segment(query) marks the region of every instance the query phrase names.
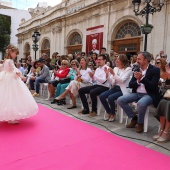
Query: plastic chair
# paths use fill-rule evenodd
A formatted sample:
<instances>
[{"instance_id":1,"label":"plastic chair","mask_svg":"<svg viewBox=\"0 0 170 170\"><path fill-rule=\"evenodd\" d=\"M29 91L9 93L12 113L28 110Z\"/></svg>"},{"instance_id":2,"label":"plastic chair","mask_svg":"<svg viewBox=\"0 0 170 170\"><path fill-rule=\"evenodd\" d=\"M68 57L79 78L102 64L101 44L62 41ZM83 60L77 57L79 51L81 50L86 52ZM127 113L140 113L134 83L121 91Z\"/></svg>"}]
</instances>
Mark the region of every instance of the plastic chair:
<instances>
[{"instance_id":1,"label":"plastic chair","mask_svg":"<svg viewBox=\"0 0 170 170\"><path fill-rule=\"evenodd\" d=\"M145 113L144 122L144 132L147 132L148 128L148 125L149 113L150 106L151 107L153 106L151 105L149 106L148 106ZM131 106L135 106L135 108L137 108L137 104L138 103L135 102L131 103ZM128 115L126 119L126 124L127 124L129 117L128 119Z\"/></svg>"}]
</instances>

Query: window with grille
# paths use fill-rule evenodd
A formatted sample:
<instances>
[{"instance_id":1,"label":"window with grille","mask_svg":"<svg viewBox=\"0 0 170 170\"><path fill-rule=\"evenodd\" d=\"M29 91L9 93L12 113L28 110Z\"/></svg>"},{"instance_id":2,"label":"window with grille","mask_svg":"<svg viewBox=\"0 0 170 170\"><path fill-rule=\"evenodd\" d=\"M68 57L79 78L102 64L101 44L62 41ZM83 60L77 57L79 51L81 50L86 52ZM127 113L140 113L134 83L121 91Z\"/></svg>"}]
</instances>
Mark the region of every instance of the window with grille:
<instances>
[{"instance_id":1,"label":"window with grille","mask_svg":"<svg viewBox=\"0 0 170 170\"><path fill-rule=\"evenodd\" d=\"M50 49L50 42L47 40L45 40L43 47L43 49Z\"/></svg>"},{"instance_id":2,"label":"window with grille","mask_svg":"<svg viewBox=\"0 0 170 170\"><path fill-rule=\"evenodd\" d=\"M71 45L75 45L82 44L82 39L80 35L81 34L76 33L76 35L75 33L71 39L70 44Z\"/></svg>"},{"instance_id":3,"label":"window with grille","mask_svg":"<svg viewBox=\"0 0 170 170\"><path fill-rule=\"evenodd\" d=\"M123 44L125 45L120 45L118 46L118 50L119 52L130 51L136 51L137 49L137 44Z\"/></svg>"},{"instance_id":4,"label":"window with grille","mask_svg":"<svg viewBox=\"0 0 170 170\"><path fill-rule=\"evenodd\" d=\"M131 37L141 36L141 32L140 28L136 23L132 22L128 22L121 26L116 35L116 39L130 38Z\"/></svg>"}]
</instances>

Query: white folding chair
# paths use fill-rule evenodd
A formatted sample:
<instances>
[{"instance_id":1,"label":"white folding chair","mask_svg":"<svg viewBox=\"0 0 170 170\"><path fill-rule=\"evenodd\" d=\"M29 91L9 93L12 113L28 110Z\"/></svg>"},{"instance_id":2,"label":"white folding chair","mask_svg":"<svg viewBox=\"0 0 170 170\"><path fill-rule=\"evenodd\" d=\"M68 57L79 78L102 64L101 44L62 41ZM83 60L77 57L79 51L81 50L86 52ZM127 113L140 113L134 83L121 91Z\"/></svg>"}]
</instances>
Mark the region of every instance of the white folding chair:
<instances>
[{"instance_id":1,"label":"white folding chair","mask_svg":"<svg viewBox=\"0 0 170 170\"><path fill-rule=\"evenodd\" d=\"M148 124L149 112L151 106L152 108L152 105L148 106L145 113L144 122L144 132L147 132L148 128ZM133 107L137 108L137 104L138 103L135 102L131 103L131 106L135 106ZM126 119L126 125L128 121L128 115Z\"/></svg>"}]
</instances>

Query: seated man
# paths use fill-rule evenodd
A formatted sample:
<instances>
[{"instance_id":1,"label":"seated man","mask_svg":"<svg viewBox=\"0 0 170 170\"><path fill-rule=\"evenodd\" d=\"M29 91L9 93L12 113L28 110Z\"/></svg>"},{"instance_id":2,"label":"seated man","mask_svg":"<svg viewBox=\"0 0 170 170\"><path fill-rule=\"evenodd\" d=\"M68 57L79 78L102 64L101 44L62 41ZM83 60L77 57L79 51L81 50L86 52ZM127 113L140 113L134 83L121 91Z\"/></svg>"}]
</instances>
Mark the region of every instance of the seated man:
<instances>
[{"instance_id":1,"label":"seated man","mask_svg":"<svg viewBox=\"0 0 170 170\"><path fill-rule=\"evenodd\" d=\"M130 94L125 95L118 98L117 102L123 109L130 119L131 118L132 118L131 123L126 126L126 128L133 128L138 124L136 131L138 133L144 132L143 131L143 126L145 113L148 106L153 104L156 108L160 100L158 84L160 76L160 72L159 68L156 67L150 64L149 64L151 56L151 54L147 52L139 52L138 56L137 57L137 62L140 67L140 70L139 68L135 70L134 69L134 74L130 82L129 83L129 88L132 88L132 93ZM128 104L133 102L137 102L137 106L138 118L136 115Z\"/></svg>"},{"instance_id":2,"label":"seated man","mask_svg":"<svg viewBox=\"0 0 170 170\"><path fill-rule=\"evenodd\" d=\"M110 84L107 80L105 69L106 66L107 70L109 67L105 64L106 62L106 56L102 54L101 53L98 57L98 66L99 66L95 71L95 73L91 72L89 72L90 77L95 81L95 85L84 87L80 88L78 92L84 108L81 112L83 114L88 114L92 117L97 115L97 96L98 96L105 91L109 89L110 85ZM92 110L90 114L89 113L89 108L86 96L85 94L90 94L90 96L92 104Z\"/></svg>"},{"instance_id":3,"label":"seated man","mask_svg":"<svg viewBox=\"0 0 170 170\"><path fill-rule=\"evenodd\" d=\"M35 77L31 77L30 82L31 91L32 90L34 90L34 83L35 81L36 91L33 95L33 96L37 96L35 97L39 96L40 83L45 83L51 80L49 69L45 64L45 60L42 58L40 58L38 62L40 67L41 67L41 69L37 76Z\"/></svg>"}]
</instances>

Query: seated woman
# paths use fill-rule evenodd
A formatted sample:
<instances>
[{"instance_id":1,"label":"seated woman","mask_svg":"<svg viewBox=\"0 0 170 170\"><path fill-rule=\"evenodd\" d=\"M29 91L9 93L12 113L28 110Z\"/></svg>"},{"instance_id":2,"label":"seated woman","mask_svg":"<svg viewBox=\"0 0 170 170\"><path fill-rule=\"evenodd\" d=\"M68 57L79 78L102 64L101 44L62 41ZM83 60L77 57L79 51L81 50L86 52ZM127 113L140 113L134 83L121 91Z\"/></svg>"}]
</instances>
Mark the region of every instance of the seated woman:
<instances>
[{"instance_id":1,"label":"seated woman","mask_svg":"<svg viewBox=\"0 0 170 170\"><path fill-rule=\"evenodd\" d=\"M158 85L160 90L161 98L163 95L165 90L164 87L165 82L168 77L168 75L166 71L165 66L167 63L165 59L163 58L159 58L155 60L155 66L159 68L160 70L160 79ZM159 117L157 117L155 118L159 120Z\"/></svg>"},{"instance_id":2,"label":"seated woman","mask_svg":"<svg viewBox=\"0 0 170 170\"><path fill-rule=\"evenodd\" d=\"M32 67L30 69L29 73L27 74L26 83L27 87L30 88L30 82L31 78L38 76L39 72L40 72L41 68L39 65L39 63L36 59L36 61L31 61L31 65ZM31 90L31 93L35 92L33 91L35 90Z\"/></svg>"},{"instance_id":3,"label":"seated woman","mask_svg":"<svg viewBox=\"0 0 170 170\"><path fill-rule=\"evenodd\" d=\"M70 77L70 81L74 80L74 78L76 74L76 69L78 68L79 64L77 60L72 60L71 63L71 68L67 76L69 79ZM67 83L63 83L65 84L60 83L57 85L56 90L55 98L62 94L65 90L65 89L70 83L71 82ZM60 103L61 105L66 103L65 102L64 100L61 102ZM56 102L51 102L52 104Z\"/></svg>"},{"instance_id":4,"label":"seated woman","mask_svg":"<svg viewBox=\"0 0 170 170\"><path fill-rule=\"evenodd\" d=\"M164 99L162 99L159 104L157 108L156 115L154 116L159 116L160 118L160 130L158 134L153 136L153 140L157 141L159 143L164 143L170 140L170 100ZM166 71L168 74L168 79L170 79L170 68L167 64L165 67Z\"/></svg>"},{"instance_id":5,"label":"seated woman","mask_svg":"<svg viewBox=\"0 0 170 170\"><path fill-rule=\"evenodd\" d=\"M116 67L114 67L114 70L110 68L109 69L105 69L106 75L108 77L108 81L112 84L113 87L111 89L104 92L99 96L101 102L105 109L107 113L104 116L104 120L109 120L110 122L115 120L115 101L116 99L124 94L125 94L129 93L127 87L132 73L132 69L133 68L129 67L129 62L127 56L123 54L119 54L119 55L116 60Z\"/></svg>"},{"instance_id":6,"label":"seated woman","mask_svg":"<svg viewBox=\"0 0 170 170\"><path fill-rule=\"evenodd\" d=\"M168 75L166 71L165 66L167 63L165 59L164 58L160 58L156 60L155 65L156 67L160 68L160 75L161 81L165 81L167 79Z\"/></svg>"},{"instance_id":7,"label":"seated woman","mask_svg":"<svg viewBox=\"0 0 170 170\"><path fill-rule=\"evenodd\" d=\"M27 78L26 83L27 87L29 85L29 81L31 76L34 76L34 72L36 68L35 65L36 62L37 64L37 61L31 61L31 66L33 67L31 67L29 72L26 76Z\"/></svg>"},{"instance_id":8,"label":"seated woman","mask_svg":"<svg viewBox=\"0 0 170 170\"><path fill-rule=\"evenodd\" d=\"M86 58L82 57L80 60L80 71L77 67L76 69L76 73L77 72L75 77L73 81L72 80L68 86L67 85L66 91L59 96L53 100L53 103L56 103L62 101L60 100L65 100L66 95L69 93L70 93L70 97L72 101L72 106L67 109L77 108L76 107L76 98L75 98L78 94L78 90L79 88L87 86L92 85L92 80L89 74L90 71L91 73L91 69L87 67L87 62Z\"/></svg>"},{"instance_id":9,"label":"seated woman","mask_svg":"<svg viewBox=\"0 0 170 170\"><path fill-rule=\"evenodd\" d=\"M69 62L66 60L62 60L61 65L61 67L56 71L54 68L53 72L54 76L54 80L49 81L48 84L48 89L50 94L49 98L45 99L48 100L49 100L49 99L54 97L55 89L57 86L59 82L59 79L62 78L66 78L66 77L68 74L70 70L69 67Z\"/></svg>"}]
</instances>

